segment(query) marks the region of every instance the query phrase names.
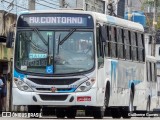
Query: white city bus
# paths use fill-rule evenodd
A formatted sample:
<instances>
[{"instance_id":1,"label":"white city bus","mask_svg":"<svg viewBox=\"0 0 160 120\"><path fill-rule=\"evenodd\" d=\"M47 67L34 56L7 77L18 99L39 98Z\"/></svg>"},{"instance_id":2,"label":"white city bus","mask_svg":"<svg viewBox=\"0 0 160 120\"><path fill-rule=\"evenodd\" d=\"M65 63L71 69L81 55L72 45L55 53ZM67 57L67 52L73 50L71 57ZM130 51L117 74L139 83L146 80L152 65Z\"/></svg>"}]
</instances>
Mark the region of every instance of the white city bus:
<instances>
[{"instance_id":1,"label":"white city bus","mask_svg":"<svg viewBox=\"0 0 160 120\"><path fill-rule=\"evenodd\" d=\"M14 58L13 95L13 105L24 105L28 106L28 112L40 112L41 107L51 107L55 108L57 117L62 118L66 117L71 118L75 118L77 109L82 109L86 110L86 114L90 114L95 118L103 118L105 109L110 108L112 117L117 118L124 117L128 117L128 112L140 109L147 110L148 106L147 102L149 98L149 93L145 92L147 91L145 76L146 75L145 66L145 43L143 34L144 30L140 24L114 17L94 12L75 10L56 10L52 11L33 11L23 12L19 15L16 26L17 28L16 33Z\"/></svg>"}]
</instances>

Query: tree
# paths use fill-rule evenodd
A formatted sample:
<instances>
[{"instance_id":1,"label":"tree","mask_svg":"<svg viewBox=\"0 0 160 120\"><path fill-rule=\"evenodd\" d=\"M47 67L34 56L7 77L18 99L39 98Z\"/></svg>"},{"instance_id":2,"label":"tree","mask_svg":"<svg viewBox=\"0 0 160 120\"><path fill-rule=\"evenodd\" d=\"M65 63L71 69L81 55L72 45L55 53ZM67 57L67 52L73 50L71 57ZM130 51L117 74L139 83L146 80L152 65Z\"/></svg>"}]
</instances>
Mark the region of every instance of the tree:
<instances>
[{"instance_id":1,"label":"tree","mask_svg":"<svg viewBox=\"0 0 160 120\"><path fill-rule=\"evenodd\" d=\"M154 5L154 0L144 0L144 1L142 5L142 10L145 11L147 10L147 12L152 13L153 13ZM150 16L146 16L147 18L147 26L152 27L153 19L153 17L151 17L152 15L149 17ZM156 29L160 29L160 17L158 17L156 28ZM160 0L156 1L158 2L157 5L157 12L160 13Z\"/></svg>"}]
</instances>

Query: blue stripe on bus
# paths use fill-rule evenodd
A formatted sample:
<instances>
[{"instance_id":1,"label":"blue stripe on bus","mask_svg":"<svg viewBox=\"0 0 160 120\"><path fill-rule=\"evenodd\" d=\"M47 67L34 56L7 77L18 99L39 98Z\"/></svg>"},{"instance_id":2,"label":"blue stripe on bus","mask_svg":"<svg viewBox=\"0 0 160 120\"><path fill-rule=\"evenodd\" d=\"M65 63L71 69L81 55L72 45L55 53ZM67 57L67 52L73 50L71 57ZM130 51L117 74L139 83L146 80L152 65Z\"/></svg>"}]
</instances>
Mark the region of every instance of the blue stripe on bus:
<instances>
[{"instance_id":1,"label":"blue stripe on bus","mask_svg":"<svg viewBox=\"0 0 160 120\"><path fill-rule=\"evenodd\" d=\"M69 90L58 90L59 93L66 93L73 92L77 89L75 88L73 88Z\"/></svg>"},{"instance_id":2,"label":"blue stripe on bus","mask_svg":"<svg viewBox=\"0 0 160 120\"><path fill-rule=\"evenodd\" d=\"M116 70L117 72L117 66L118 62L116 61L111 61L111 86L114 87L116 83L116 79L117 75ZM110 94L112 94L112 90L111 88Z\"/></svg>"},{"instance_id":3,"label":"blue stripe on bus","mask_svg":"<svg viewBox=\"0 0 160 120\"><path fill-rule=\"evenodd\" d=\"M128 88L132 88L131 87L132 82L134 85L140 84L139 83L143 81L140 80L130 80L128 84Z\"/></svg>"},{"instance_id":4,"label":"blue stripe on bus","mask_svg":"<svg viewBox=\"0 0 160 120\"><path fill-rule=\"evenodd\" d=\"M23 80L26 75L18 73L15 69L14 71L14 77L19 78L22 80Z\"/></svg>"}]
</instances>

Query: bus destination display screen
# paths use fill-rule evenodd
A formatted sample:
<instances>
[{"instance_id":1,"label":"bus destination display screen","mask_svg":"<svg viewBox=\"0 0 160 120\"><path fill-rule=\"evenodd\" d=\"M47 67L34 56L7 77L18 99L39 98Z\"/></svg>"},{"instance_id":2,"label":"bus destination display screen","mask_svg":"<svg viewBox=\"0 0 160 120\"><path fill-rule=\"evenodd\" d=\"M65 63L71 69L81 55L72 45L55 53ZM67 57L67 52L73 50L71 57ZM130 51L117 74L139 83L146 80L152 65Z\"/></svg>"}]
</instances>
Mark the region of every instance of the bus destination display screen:
<instances>
[{"instance_id":1,"label":"bus destination display screen","mask_svg":"<svg viewBox=\"0 0 160 120\"><path fill-rule=\"evenodd\" d=\"M18 23L17 27L33 27L31 26L36 27L34 26L42 27L40 26L46 27L44 26L51 27L65 27L63 26L70 27L82 27L93 28L93 20L91 15L81 14L61 14L49 13L41 14L43 13L38 13L36 14L25 14L20 16L18 20Z\"/></svg>"}]
</instances>

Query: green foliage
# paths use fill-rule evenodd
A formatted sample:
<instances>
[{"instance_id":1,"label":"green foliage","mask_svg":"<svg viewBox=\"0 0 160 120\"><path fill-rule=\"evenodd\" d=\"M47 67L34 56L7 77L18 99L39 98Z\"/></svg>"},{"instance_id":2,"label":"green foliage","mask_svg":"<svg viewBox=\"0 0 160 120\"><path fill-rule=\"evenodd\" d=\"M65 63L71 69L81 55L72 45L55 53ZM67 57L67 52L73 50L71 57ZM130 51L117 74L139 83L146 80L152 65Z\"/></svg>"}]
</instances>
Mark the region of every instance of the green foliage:
<instances>
[{"instance_id":1,"label":"green foliage","mask_svg":"<svg viewBox=\"0 0 160 120\"><path fill-rule=\"evenodd\" d=\"M154 6L154 0L144 0L143 5L148 6ZM160 6L160 0L157 0L157 6Z\"/></svg>"},{"instance_id":2,"label":"green foliage","mask_svg":"<svg viewBox=\"0 0 160 120\"><path fill-rule=\"evenodd\" d=\"M144 1L141 8L143 10L148 7L151 7L153 10L154 4L154 0L144 0ZM147 23L147 26L151 27L153 23L153 18L149 18L145 21L147 21L146 25ZM160 29L160 17L158 17L157 26L156 24L156 29ZM160 0L157 0L157 9L159 13L160 11Z\"/></svg>"}]
</instances>

